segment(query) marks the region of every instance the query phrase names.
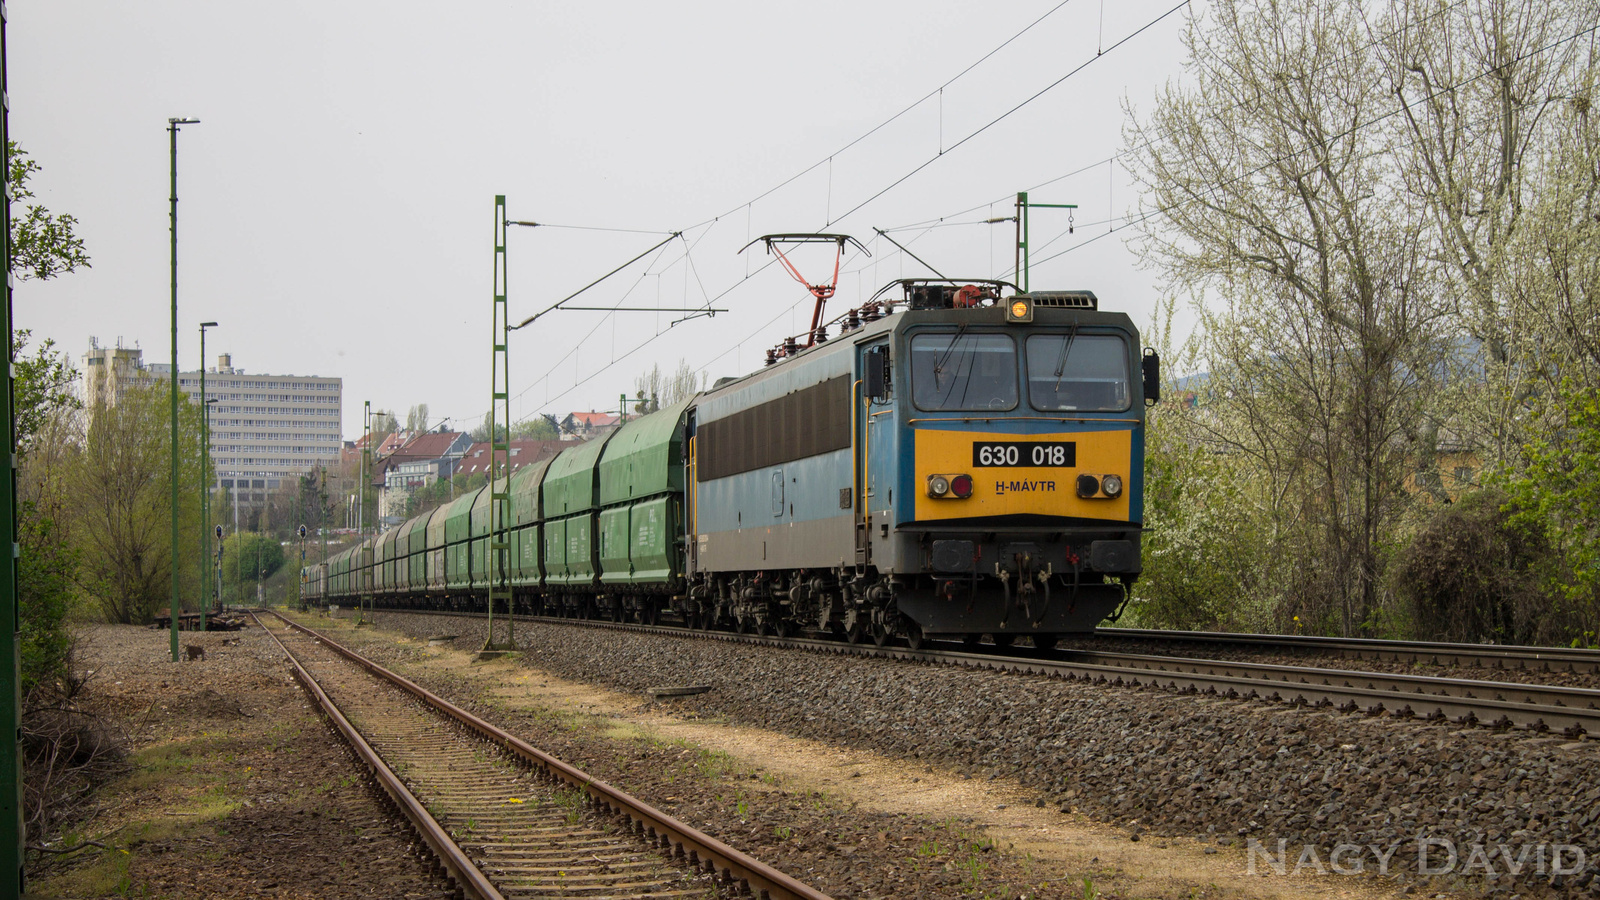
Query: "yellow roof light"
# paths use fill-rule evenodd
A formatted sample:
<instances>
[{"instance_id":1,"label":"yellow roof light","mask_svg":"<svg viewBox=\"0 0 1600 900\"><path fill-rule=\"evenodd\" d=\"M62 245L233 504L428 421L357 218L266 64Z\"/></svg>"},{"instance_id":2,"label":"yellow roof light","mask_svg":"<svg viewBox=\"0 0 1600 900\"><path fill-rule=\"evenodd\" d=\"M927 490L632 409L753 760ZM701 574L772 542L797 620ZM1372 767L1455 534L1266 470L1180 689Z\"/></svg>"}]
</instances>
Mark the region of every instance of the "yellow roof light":
<instances>
[{"instance_id":1,"label":"yellow roof light","mask_svg":"<svg viewBox=\"0 0 1600 900\"><path fill-rule=\"evenodd\" d=\"M1010 322L1031 322L1033 317L1033 303L1027 298L1020 298L1014 297L1009 304L1006 319Z\"/></svg>"}]
</instances>

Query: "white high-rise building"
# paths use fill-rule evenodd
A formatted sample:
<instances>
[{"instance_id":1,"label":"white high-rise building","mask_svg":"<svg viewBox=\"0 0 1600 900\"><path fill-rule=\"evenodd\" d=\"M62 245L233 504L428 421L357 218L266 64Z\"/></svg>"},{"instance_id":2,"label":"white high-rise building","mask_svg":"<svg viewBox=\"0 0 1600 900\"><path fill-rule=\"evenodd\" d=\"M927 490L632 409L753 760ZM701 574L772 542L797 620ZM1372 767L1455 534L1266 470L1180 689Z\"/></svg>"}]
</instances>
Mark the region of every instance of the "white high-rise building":
<instances>
[{"instance_id":1,"label":"white high-rise building","mask_svg":"<svg viewBox=\"0 0 1600 900\"><path fill-rule=\"evenodd\" d=\"M231 490L241 503L265 501L267 493L277 488L286 480L321 466L337 471L341 445L342 379L311 376L248 374L232 365L231 355L224 354L205 374L205 397L217 400L210 410L211 454L220 487ZM200 372L180 372L179 386L193 402L200 403Z\"/></svg>"}]
</instances>

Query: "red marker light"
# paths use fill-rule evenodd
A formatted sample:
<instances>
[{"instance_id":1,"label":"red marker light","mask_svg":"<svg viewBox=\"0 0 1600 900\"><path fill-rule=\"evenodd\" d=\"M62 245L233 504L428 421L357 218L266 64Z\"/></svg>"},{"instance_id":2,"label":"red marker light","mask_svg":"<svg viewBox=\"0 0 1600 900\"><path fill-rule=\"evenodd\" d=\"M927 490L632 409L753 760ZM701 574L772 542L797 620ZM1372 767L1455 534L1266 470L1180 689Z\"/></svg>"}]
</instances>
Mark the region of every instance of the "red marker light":
<instances>
[{"instance_id":1,"label":"red marker light","mask_svg":"<svg viewBox=\"0 0 1600 900\"><path fill-rule=\"evenodd\" d=\"M973 483L972 478L968 475L963 474L954 476L950 482L952 493L958 498L965 499L971 496L973 488Z\"/></svg>"}]
</instances>

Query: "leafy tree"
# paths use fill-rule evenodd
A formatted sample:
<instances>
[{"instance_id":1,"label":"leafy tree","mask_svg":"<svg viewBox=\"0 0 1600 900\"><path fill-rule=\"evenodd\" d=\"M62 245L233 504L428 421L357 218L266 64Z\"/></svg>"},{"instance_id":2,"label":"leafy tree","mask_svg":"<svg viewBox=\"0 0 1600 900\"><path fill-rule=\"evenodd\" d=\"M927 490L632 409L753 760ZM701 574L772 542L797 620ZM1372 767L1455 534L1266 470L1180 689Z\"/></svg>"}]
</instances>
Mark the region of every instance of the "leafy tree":
<instances>
[{"instance_id":1,"label":"leafy tree","mask_svg":"<svg viewBox=\"0 0 1600 900\"><path fill-rule=\"evenodd\" d=\"M225 588L230 590L230 596L235 595L238 588L242 585L246 588L245 592L253 596L254 586L258 580L264 580L280 569L286 561L284 549L280 541L270 535L253 532L243 532L230 536L224 541L223 568L223 577Z\"/></svg>"},{"instance_id":2,"label":"leafy tree","mask_svg":"<svg viewBox=\"0 0 1600 900\"><path fill-rule=\"evenodd\" d=\"M414 433L428 430L430 425L428 405L424 403L411 407L407 415L406 430Z\"/></svg>"},{"instance_id":3,"label":"leafy tree","mask_svg":"<svg viewBox=\"0 0 1600 900\"><path fill-rule=\"evenodd\" d=\"M72 486L80 516L79 526L84 558L76 579L81 589L94 601L107 621L126 623L146 622L170 597L171 574L169 394L165 384L124 390L117 404L93 409L81 453L75 459ZM200 408L184 399L179 407L179 534L194 535L199 529L199 497L187 487L202 481ZM199 597L201 574L210 570L200 559L201 548L194 540L184 539L178 549L181 596Z\"/></svg>"},{"instance_id":4,"label":"leafy tree","mask_svg":"<svg viewBox=\"0 0 1600 900\"><path fill-rule=\"evenodd\" d=\"M469 433L473 442L486 443L490 441L489 423L492 417L491 413L486 413L478 426ZM495 421L494 434L496 439L504 441L508 433L506 422Z\"/></svg>"},{"instance_id":5,"label":"leafy tree","mask_svg":"<svg viewBox=\"0 0 1600 900\"><path fill-rule=\"evenodd\" d=\"M371 434L374 439L373 449L376 450L378 444L382 438L398 430L398 425L394 412L386 410L378 410L373 412L371 420Z\"/></svg>"},{"instance_id":6,"label":"leafy tree","mask_svg":"<svg viewBox=\"0 0 1600 900\"><path fill-rule=\"evenodd\" d=\"M19 457L17 527L20 550L17 579L21 643L22 691L26 697L70 681L71 636L66 624L72 600L72 579L80 559L72 539L71 516L61 478L71 415L79 406L74 389L77 374L64 354L57 353L52 340L43 341L32 356L25 353L31 332L17 329L10 337L9 359L14 368L13 399L16 444ZM28 203L11 219L9 272L19 280L44 280L91 265L82 240L75 234L76 219L68 214L54 215L40 204ZM41 167L13 142L8 143L7 184L15 201L26 201L34 196L27 182Z\"/></svg>"},{"instance_id":7,"label":"leafy tree","mask_svg":"<svg viewBox=\"0 0 1600 900\"><path fill-rule=\"evenodd\" d=\"M1551 546L1558 561L1552 580L1561 603L1547 612L1560 637L1593 643L1600 632L1600 388L1567 382L1559 400L1564 420L1549 434L1523 446L1524 470L1506 481L1506 490L1511 499L1512 525L1537 532Z\"/></svg>"},{"instance_id":8,"label":"leafy tree","mask_svg":"<svg viewBox=\"0 0 1600 900\"><path fill-rule=\"evenodd\" d=\"M552 422L542 416L516 423L512 429L512 438L518 440L532 440L549 441L558 440L560 436L557 428Z\"/></svg>"},{"instance_id":9,"label":"leafy tree","mask_svg":"<svg viewBox=\"0 0 1600 900\"><path fill-rule=\"evenodd\" d=\"M42 204L25 204L21 215L13 215L10 239L12 255L9 270L20 279L47 279L91 266L82 242L74 230L78 220L68 214L53 215ZM29 178L42 168L13 142L8 143L8 182L15 201L26 200L35 196L28 186Z\"/></svg>"}]
</instances>

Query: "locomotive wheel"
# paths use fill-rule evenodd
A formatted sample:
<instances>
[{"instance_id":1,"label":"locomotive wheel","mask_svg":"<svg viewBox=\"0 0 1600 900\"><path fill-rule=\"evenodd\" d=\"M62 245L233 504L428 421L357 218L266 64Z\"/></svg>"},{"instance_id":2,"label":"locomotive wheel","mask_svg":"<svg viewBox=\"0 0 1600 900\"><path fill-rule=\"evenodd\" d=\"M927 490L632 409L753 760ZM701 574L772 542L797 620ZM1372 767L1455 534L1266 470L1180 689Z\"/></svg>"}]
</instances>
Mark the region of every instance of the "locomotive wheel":
<instances>
[{"instance_id":1,"label":"locomotive wheel","mask_svg":"<svg viewBox=\"0 0 1600 900\"><path fill-rule=\"evenodd\" d=\"M993 634L991 636L995 647L1002 649L1011 647L1015 639L1015 635L1007 634Z\"/></svg>"},{"instance_id":2,"label":"locomotive wheel","mask_svg":"<svg viewBox=\"0 0 1600 900\"><path fill-rule=\"evenodd\" d=\"M871 627L871 633L873 642L877 647L882 648L888 644L892 635L886 627L877 623L873 623Z\"/></svg>"},{"instance_id":3,"label":"locomotive wheel","mask_svg":"<svg viewBox=\"0 0 1600 900\"><path fill-rule=\"evenodd\" d=\"M981 641L981 634L964 634L962 637L962 642L965 648L974 648L980 645Z\"/></svg>"},{"instance_id":4,"label":"locomotive wheel","mask_svg":"<svg viewBox=\"0 0 1600 900\"><path fill-rule=\"evenodd\" d=\"M773 621L772 630L775 635L781 638L787 638L792 636L795 630L792 623L786 619L780 618Z\"/></svg>"},{"instance_id":5,"label":"locomotive wheel","mask_svg":"<svg viewBox=\"0 0 1600 900\"><path fill-rule=\"evenodd\" d=\"M1041 634L1035 634L1032 639L1036 649L1043 650L1049 650L1055 647L1059 636L1053 633L1043 633Z\"/></svg>"},{"instance_id":6,"label":"locomotive wheel","mask_svg":"<svg viewBox=\"0 0 1600 900\"><path fill-rule=\"evenodd\" d=\"M926 642L926 637L921 627L913 621L908 620L907 627L907 643L910 649L915 650L920 650Z\"/></svg>"},{"instance_id":7,"label":"locomotive wheel","mask_svg":"<svg viewBox=\"0 0 1600 900\"><path fill-rule=\"evenodd\" d=\"M845 637L848 642L854 644L862 644L866 639L869 631L868 624L863 618L858 616L855 620L852 625L845 629Z\"/></svg>"}]
</instances>

